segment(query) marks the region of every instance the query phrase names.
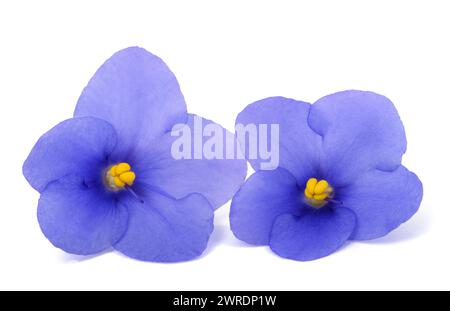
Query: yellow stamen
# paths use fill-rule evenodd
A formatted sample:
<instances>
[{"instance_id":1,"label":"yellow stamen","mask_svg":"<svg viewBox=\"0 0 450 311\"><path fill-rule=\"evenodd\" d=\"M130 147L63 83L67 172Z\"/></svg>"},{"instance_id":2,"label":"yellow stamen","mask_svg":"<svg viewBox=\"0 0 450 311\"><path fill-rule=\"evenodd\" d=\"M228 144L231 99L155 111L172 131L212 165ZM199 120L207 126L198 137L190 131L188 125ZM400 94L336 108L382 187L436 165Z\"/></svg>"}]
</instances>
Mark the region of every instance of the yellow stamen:
<instances>
[{"instance_id":1,"label":"yellow stamen","mask_svg":"<svg viewBox=\"0 0 450 311\"><path fill-rule=\"evenodd\" d=\"M115 174L117 175L121 175L123 173L131 171L131 166L127 163L119 163L115 168Z\"/></svg>"},{"instance_id":2,"label":"yellow stamen","mask_svg":"<svg viewBox=\"0 0 450 311\"><path fill-rule=\"evenodd\" d=\"M121 188L125 187L125 183L119 178L121 177L114 177L114 186L119 187L117 188Z\"/></svg>"},{"instance_id":3,"label":"yellow stamen","mask_svg":"<svg viewBox=\"0 0 450 311\"><path fill-rule=\"evenodd\" d=\"M328 187L328 182L325 180L320 180L316 185L314 189L314 193L317 194L323 194L326 190Z\"/></svg>"},{"instance_id":4,"label":"yellow stamen","mask_svg":"<svg viewBox=\"0 0 450 311\"><path fill-rule=\"evenodd\" d=\"M121 181L130 186L134 183L135 177L136 177L134 172L129 171L129 172L122 173L119 177Z\"/></svg>"},{"instance_id":5,"label":"yellow stamen","mask_svg":"<svg viewBox=\"0 0 450 311\"><path fill-rule=\"evenodd\" d=\"M105 181L108 187L112 190L119 190L125 188L125 186L132 186L136 178L135 173L131 171L131 166L127 163L121 163L111 166L107 171Z\"/></svg>"},{"instance_id":6,"label":"yellow stamen","mask_svg":"<svg viewBox=\"0 0 450 311\"><path fill-rule=\"evenodd\" d=\"M323 193L321 194L316 194L313 196L314 200L321 201L325 200L328 196L328 194L327 193Z\"/></svg>"},{"instance_id":7,"label":"yellow stamen","mask_svg":"<svg viewBox=\"0 0 450 311\"><path fill-rule=\"evenodd\" d=\"M316 184L317 186L318 180L315 178L311 178L307 181L306 188L310 194L314 194L315 188Z\"/></svg>"},{"instance_id":8,"label":"yellow stamen","mask_svg":"<svg viewBox=\"0 0 450 311\"><path fill-rule=\"evenodd\" d=\"M310 199L314 198L313 197L313 194L306 188L304 192L305 196Z\"/></svg>"},{"instance_id":9,"label":"yellow stamen","mask_svg":"<svg viewBox=\"0 0 450 311\"><path fill-rule=\"evenodd\" d=\"M327 203L327 199L332 197L333 193L333 189L326 180L321 180L319 181L315 178L310 178L307 182L305 187L304 194L306 198L306 202L310 205L316 208L319 208L323 206Z\"/></svg>"}]
</instances>

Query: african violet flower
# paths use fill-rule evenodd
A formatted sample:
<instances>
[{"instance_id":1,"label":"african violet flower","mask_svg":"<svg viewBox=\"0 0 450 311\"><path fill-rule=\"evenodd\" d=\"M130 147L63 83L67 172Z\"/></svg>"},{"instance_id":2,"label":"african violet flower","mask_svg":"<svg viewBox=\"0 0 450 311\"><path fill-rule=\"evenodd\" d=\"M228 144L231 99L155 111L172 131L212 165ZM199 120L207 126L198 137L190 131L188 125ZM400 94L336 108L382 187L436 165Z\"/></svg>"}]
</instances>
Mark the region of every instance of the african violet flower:
<instances>
[{"instance_id":1,"label":"african violet flower","mask_svg":"<svg viewBox=\"0 0 450 311\"><path fill-rule=\"evenodd\" d=\"M201 254L205 248L213 227L214 210L229 200L245 179L246 165L245 160L175 160L171 155L171 145L175 138L170 131L173 125L180 123L189 128L193 126L193 115L187 114L185 102L175 77L161 59L140 48L132 47L118 52L101 66L82 93L77 105L74 117L59 124L41 137L24 163L23 172L32 187L41 193L38 208L38 220L43 233L56 246L70 253L88 255L113 247L128 256L147 261L172 262L188 260ZM221 128L224 135L233 135ZM204 125L213 123L206 121Z\"/></svg>"},{"instance_id":2,"label":"african violet flower","mask_svg":"<svg viewBox=\"0 0 450 311\"><path fill-rule=\"evenodd\" d=\"M268 245L277 255L296 260L306 261L326 256L335 251L348 240L365 240L377 238L385 235L410 218L418 209L422 196L422 186L418 177L401 165L401 159L406 149L406 140L403 125L393 104L385 97L371 92L357 91L344 91L324 97L313 104L280 97L268 98L250 105L237 116L236 124L279 124L280 159L278 168L271 170L260 170L261 159L249 160L256 172L246 182L233 199L230 214L231 229L238 238L251 244ZM245 147L247 142L240 142Z\"/></svg>"}]
</instances>

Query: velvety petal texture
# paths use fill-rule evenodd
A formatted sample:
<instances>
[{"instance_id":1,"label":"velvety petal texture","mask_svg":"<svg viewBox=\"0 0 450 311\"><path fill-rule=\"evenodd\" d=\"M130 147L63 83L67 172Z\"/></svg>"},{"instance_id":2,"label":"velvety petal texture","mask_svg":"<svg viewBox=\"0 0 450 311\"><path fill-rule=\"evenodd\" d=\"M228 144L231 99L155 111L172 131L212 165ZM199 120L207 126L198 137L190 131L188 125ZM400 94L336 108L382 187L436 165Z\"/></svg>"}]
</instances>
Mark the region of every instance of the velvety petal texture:
<instances>
[{"instance_id":1,"label":"velvety petal texture","mask_svg":"<svg viewBox=\"0 0 450 311\"><path fill-rule=\"evenodd\" d=\"M361 174L375 168L386 171L392 171L400 165L402 156L406 150L406 139L404 129L398 113L390 100L383 96L368 91L345 91L323 97L313 104L309 115L308 122L312 129L323 137L322 144L323 157L321 161L321 166L326 178L333 181L335 186L341 186L349 184Z\"/></svg>"},{"instance_id":2,"label":"velvety petal texture","mask_svg":"<svg viewBox=\"0 0 450 311\"><path fill-rule=\"evenodd\" d=\"M23 173L30 185L41 193L49 183L62 177L69 175L76 175L81 177L87 182L98 179L104 164L116 145L117 138L115 130L108 122L92 117L86 117L82 118L75 118L64 121L53 128L41 137L31 151L23 166Z\"/></svg>"},{"instance_id":3,"label":"velvety petal texture","mask_svg":"<svg viewBox=\"0 0 450 311\"><path fill-rule=\"evenodd\" d=\"M274 223L270 241L270 246L273 251L279 255L287 258L302 261L307 261L317 259L328 255L334 252L344 244L350 236L354 228L356 220L355 215L349 210L345 208L338 208L334 209L328 208L315 209L309 208L303 210L302 216L296 216L289 214L279 216Z\"/></svg>"},{"instance_id":4,"label":"velvety petal texture","mask_svg":"<svg viewBox=\"0 0 450 311\"><path fill-rule=\"evenodd\" d=\"M109 248L121 237L127 227L128 214L126 208L117 204L112 195L98 187L89 187L77 176L68 176L49 184L42 193L38 206L38 218L41 229L44 234L51 242L55 246L69 253L84 255L94 254Z\"/></svg>"},{"instance_id":5,"label":"velvety petal texture","mask_svg":"<svg viewBox=\"0 0 450 311\"><path fill-rule=\"evenodd\" d=\"M270 235L274 221L279 215L287 213L294 214L299 213L302 199L302 192L298 187L295 177L283 168L270 171L258 171L251 176L249 178L233 199L230 212L230 223L231 229L236 237L250 244L265 245L269 244Z\"/></svg>"},{"instance_id":6,"label":"velvety petal texture","mask_svg":"<svg viewBox=\"0 0 450 311\"><path fill-rule=\"evenodd\" d=\"M357 217L357 223L351 238L358 240L364 240L377 238L385 235L390 232L409 219L415 214L419 207L422 199L423 191L422 184L418 178L414 173L409 172L405 167L401 166L392 172L386 172L378 170L373 170L362 175L350 186L342 190L342 199L345 205L355 213Z\"/></svg>"},{"instance_id":7,"label":"velvety petal texture","mask_svg":"<svg viewBox=\"0 0 450 311\"><path fill-rule=\"evenodd\" d=\"M307 122L311 107L311 104L282 97L272 97L261 100L249 105L237 116L236 123L236 132L239 133L239 127L244 126L249 134L254 128L258 129L262 125L279 125L279 137L272 137L270 129L268 132L268 139L276 144L279 139L279 166L284 168L291 172L297 179L302 180L308 175L315 171L319 163L319 157L322 139L319 135L310 128ZM237 135L246 158L255 170L277 168L262 168L260 163L265 163L269 161L263 159L259 153L252 154L252 149L249 143L249 138ZM259 134L257 140L259 145ZM258 133L265 130L258 130Z\"/></svg>"},{"instance_id":8,"label":"velvety petal texture","mask_svg":"<svg viewBox=\"0 0 450 311\"><path fill-rule=\"evenodd\" d=\"M236 155L228 159L226 153L236 154L239 149L234 135L217 124L209 120L193 115L189 115L188 122L174 127L174 130L151 142L144 148L136 153L136 157L130 159L136 172L139 177L139 181L160 189L171 196L178 198L182 198L192 193L200 193L210 202L214 209L218 208L231 199L244 181L247 173L247 164L245 159L236 159ZM181 158L182 152L187 152L188 158ZM203 131L212 133L208 136L202 137Z\"/></svg>"},{"instance_id":9,"label":"velvety petal texture","mask_svg":"<svg viewBox=\"0 0 450 311\"><path fill-rule=\"evenodd\" d=\"M136 149L162 135L176 123L185 122L187 117L185 102L176 78L166 65L160 58L141 48L132 47L117 52L101 66L89 82L80 97L75 112L75 116L93 116L106 120L114 126L117 132L119 143L113 154L113 159L121 161Z\"/></svg>"},{"instance_id":10,"label":"velvety petal texture","mask_svg":"<svg viewBox=\"0 0 450 311\"><path fill-rule=\"evenodd\" d=\"M130 257L141 260L157 262L177 262L190 260L202 254L206 247L209 237L213 230L214 212L208 201L202 195L192 194L184 198L177 200L155 191L151 191L148 187L141 186L136 190L145 203L140 202L130 195L119 202L127 207L129 215L128 229L120 241L114 247L121 252Z\"/></svg>"}]
</instances>

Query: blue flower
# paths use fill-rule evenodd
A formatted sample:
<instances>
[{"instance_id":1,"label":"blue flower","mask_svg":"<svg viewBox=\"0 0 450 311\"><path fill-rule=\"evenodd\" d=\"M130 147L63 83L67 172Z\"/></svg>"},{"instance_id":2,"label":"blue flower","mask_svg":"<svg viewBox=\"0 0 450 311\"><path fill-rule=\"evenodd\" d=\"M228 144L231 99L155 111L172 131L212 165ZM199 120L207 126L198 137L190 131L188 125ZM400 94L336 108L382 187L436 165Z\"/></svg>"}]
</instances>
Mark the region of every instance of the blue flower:
<instances>
[{"instance_id":1,"label":"blue flower","mask_svg":"<svg viewBox=\"0 0 450 311\"><path fill-rule=\"evenodd\" d=\"M112 247L131 257L144 261L173 262L189 260L199 255L204 251L213 228L214 210L228 201L239 188L246 176L246 160L194 159L175 160L171 154L171 146L176 138L170 133L173 125L180 123L185 127L193 128L194 116L187 113L184 99L175 77L161 59L140 48L132 47L118 52L101 66L82 93L77 104L74 117L59 124L41 137L32 150L23 167L23 172L30 185L41 194L38 206L38 220L43 233L55 246L69 253L86 255L100 252ZM220 127L223 135L234 136ZM204 120L204 126L213 122Z\"/></svg>"},{"instance_id":2,"label":"blue flower","mask_svg":"<svg viewBox=\"0 0 450 311\"><path fill-rule=\"evenodd\" d=\"M357 91L345 91L323 97L312 105L304 102L278 97L264 99L250 105L237 116L237 124L279 124L280 139L279 168L272 170L260 170L261 159L249 160L256 172L245 183L233 199L230 214L231 228L237 238L249 243L259 245L269 245L274 252L283 257L303 261L313 260L333 253L348 240L365 240L377 238L385 235L410 218L418 210L422 197L422 185L417 176L401 165L401 159L406 150L406 139L403 125L393 104L385 97L371 92ZM240 142L245 148L248 142Z\"/></svg>"}]
</instances>

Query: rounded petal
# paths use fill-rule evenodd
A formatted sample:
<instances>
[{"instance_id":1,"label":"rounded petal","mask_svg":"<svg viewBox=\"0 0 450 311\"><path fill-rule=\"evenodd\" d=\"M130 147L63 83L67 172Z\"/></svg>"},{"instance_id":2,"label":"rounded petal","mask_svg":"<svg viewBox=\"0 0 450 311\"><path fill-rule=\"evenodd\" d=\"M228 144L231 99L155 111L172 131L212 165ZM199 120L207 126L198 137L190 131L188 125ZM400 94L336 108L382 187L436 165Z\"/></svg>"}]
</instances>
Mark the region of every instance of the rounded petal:
<instances>
[{"instance_id":1,"label":"rounded petal","mask_svg":"<svg viewBox=\"0 0 450 311\"><path fill-rule=\"evenodd\" d=\"M296 178L283 168L270 171L259 171L253 174L244 184L234 197L231 204L230 217L230 223L231 229L237 238L251 244L264 245L268 245L273 223L278 216L285 213L298 214L302 207L302 195L297 185Z\"/></svg>"},{"instance_id":2,"label":"rounded petal","mask_svg":"<svg viewBox=\"0 0 450 311\"><path fill-rule=\"evenodd\" d=\"M92 78L80 96L75 112L75 116L94 116L108 121L114 126L118 134L119 142L118 147L114 153L114 159L120 161L136 148L161 135L170 129L172 125L186 120L186 105L176 78L166 65L161 59L141 48L132 47L117 52L101 66Z\"/></svg>"},{"instance_id":3,"label":"rounded petal","mask_svg":"<svg viewBox=\"0 0 450 311\"><path fill-rule=\"evenodd\" d=\"M383 96L371 92L359 91L343 91L322 98L312 105L308 121L312 129L323 136L323 153L322 170L327 174L326 178L333 181L335 186L342 186L350 184L362 173L375 168L386 171L394 170L400 165L402 156L406 150L406 139L404 129L398 113L390 100Z\"/></svg>"},{"instance_id":4,"label":"rounded petal","mask_svg":"<svg viewBox=\"0 0 450 311\"><path fill-rule=\"evenodd\" d=\"M419 207L422 199L423 191L422 185L415 173L409 172L405 167L401 166L392 172L385 172L378 170L374 170L366 173L356 180L354 184L343 189L341 197L346 207L352 210L355 214L357 218L356 226L351 238L357 240L364 240L377 238L385 235L396 228L415 214Z\"/></svg>"},{"instance_id":5,"label":"rounded petal","mask_svg":"<svg viewBox=\"0 0 450 311\"><path fill-rule=\"evenodd\" d=\"M127 205L129 216L128 229L120 241L114 245L116 249L128 256L140 260L158 262L178 262L190 260L202 254L206 247L213 228L214 212L207 200L199 194L192 194L182 199L177 200L143 187L137 187L136 191L144 203L131 196L123 197L119 204Z\"/></svg>"},{"instance_id":6,"label":"rounded petal","mask_svg":"<svg viewBox=\"0 0 450 311\"><path fill-rule=\"evenodd\" d=\"M67 252L82 255L96 254L112 246L124 233L127 223L127 212L125 208L117 205L113 197L103 189L99 187L87 187L81 178L70 176L51 183L47 187L43 192L39 201L38 210L38 220L42 231L53 245Z\"/></svg>"},{"instance_id":7,"label":"rounded petal","mask_svg":"<svg viewBox=\"0 0 450 311\"><path fill-rule=\"evenodd\" d=\"M158 188L176 198L182 198L191 193L200 193L210 202L214 209L218 208L231 199L244 181L247 173L247 162L243 159L237 159L235 154L228 159L226 153L230 151L237 151L238 147L234 135L211 121L189 114L188 122L174 127L173 131L168 133L156 141L152 141L145 149L135 153L138 156L130 160L137 175L136 182L144 183ZM216 157L206 151L208 145L207 141L213 139L214 135L217 139L215 149L219 151ZM183 142L181 149L190 150L188 158L181 158L178 148L179 142ZM215 133L209 137L201 137L204 129L208 129Z\"/></svg>"},{"instance_id":8,"label":"rounded petal","mask_svg":"<svg viewBox=\"0 0 450 311\"><path fill-rule=\"evenodd\" d=\"M334 252L339 248L347 241L353 230L355 225L355 216L351 211L342 207L334 209L328 208L312 209L304 209L301 216L297 216L286 214L279 216L274 223L269 245L274 252L283 257L295 260L304 261L314 260L328 255Z\"/></svg>"},{"instance_id":9,"label":"rounded petal","mask_svg":"<svg viewBox=\"0 0 450 311\"><path fill-rule=\"evenodd\" d=\"M261 100L249 105L239 114L236 120L236 132L241 146L245 155L255 170L266 169L268 165L271 169L277 168L277 162L271 167L267 164L268 160L261 158L260 154L253 152L256 146L254 143L257 139L252 139L253 144L250 144L250 140L242 135L244 126L248 133L259 129L259 132L265 132L264 125L267 125L267 129L269 141L272 141L272 151L279 144L279 166L289 170L297 179L305 178L302 176L306 170L311 174L317 170L319 163L320 155L321 137L310 128L307 121L311 106L310 104L303 102L281 97L273 97ZM279 125L279 136L270 134L274 125ZM262 167L265 162L266 168Z\"/></svg>"},{"instance_id":10,"label":"rounded petal","mask_svg":"<svg viewBox=\"0 0 450 311\"><path fill-rule=\"evenodd\" d=\"M96 118L88 117L83 118L75 118L64 121L53 128L41 137L33 148L30 154L23 165L23 174L33 188L41 193L49 183L64 176L74 174L83 177L86 181L98 178L108 157L114 149L117 139L114 128L107 122Z\"/></svg>"}]
</instances>

